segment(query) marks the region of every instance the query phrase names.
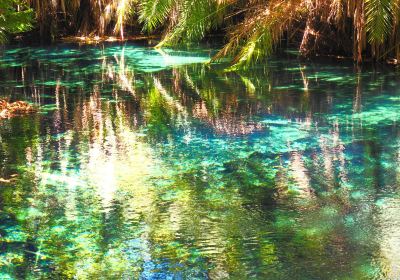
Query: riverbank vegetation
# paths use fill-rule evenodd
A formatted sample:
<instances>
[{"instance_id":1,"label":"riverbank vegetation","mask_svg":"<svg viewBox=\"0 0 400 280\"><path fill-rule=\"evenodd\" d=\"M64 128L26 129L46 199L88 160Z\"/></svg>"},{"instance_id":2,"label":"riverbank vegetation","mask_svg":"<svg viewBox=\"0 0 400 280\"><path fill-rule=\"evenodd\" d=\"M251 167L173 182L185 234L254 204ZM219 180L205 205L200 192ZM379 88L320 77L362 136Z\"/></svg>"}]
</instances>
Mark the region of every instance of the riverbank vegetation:
<instances>
[{"instance_id":1,"label":"riverbank vegetation","mask_svg":"<svg viewBox=\"0 0 400 280\"><path fill-rule=\"evenodd\" d=\"M213 59L229 57L233 67L241 67L263 61L278 48L289 46L297 48L303 56L322 55L329 55L353 57L356 62L371 61L389 61L395 63L400 59L400 0L394 0L218 0L73 0L69 1L61 0L25 0L3 0L0 9L0 36L4 37L5 33L14 33L26 31L31 25L31 18L35 20L31 34L39 34L42 41L56 40L61 37L75 35L86 37L92 37L110 35L125 39L127 35L160 35L159 47L200 42L211 35L224 35L224 45Z\"/></svg>"},{"instance_id":2,"label":"riverbank vegetation","mask_svg":"<svg viewBox=\"0 0 400 280\"><path fill-rule=\"evenodd\" d=\"M33 12L25 2L17 0L0 0L0 43L6 41L8 35L20 33L31 29L34 15Z\"/></svg>"}]
</instances>

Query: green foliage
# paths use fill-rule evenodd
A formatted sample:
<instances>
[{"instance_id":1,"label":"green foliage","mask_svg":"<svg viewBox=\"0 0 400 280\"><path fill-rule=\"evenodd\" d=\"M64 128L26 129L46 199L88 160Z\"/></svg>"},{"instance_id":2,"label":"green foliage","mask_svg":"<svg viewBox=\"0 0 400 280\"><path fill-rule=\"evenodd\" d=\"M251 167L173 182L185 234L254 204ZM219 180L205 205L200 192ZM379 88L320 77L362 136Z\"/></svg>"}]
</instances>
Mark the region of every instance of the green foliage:
<instances>
[{"instance_id":1,"label":"green foliage","mask_svg":"<svg viewBox=\"0 0 400 280\"><path fill-rule=\"evenodd\" d=\"M69 1L4 0L0 4L0 40L4 41L6 34L12 34L28 30L32 23L32 11L27 8L26 1L35 12L41 36L55 38L67 34L76 34L92 36L103 36L110 32L119 35L124 40L124 33L129 33L129 26L138 25L147 33L162 33L162 39L158 47L198 42L215 30L223 31L226 36L226 43L213 60L229 57L231 61L231 70L243 68L266 60L283 39L300 47L299 51L305 55L320 53L336 54L334 52L345 52L359 62L368 54L377 59L391 57L400 59L400 40L399 31L400 13L399 0L328 0L324 1L310 0L251 0L195 0L87 0L85 5L78 0Z\"/></svg>"},{"instance_id":2,"label":"green foliage","mask_svg":"<svg viewBox=\"0 0 400 280\"><path fill-rule=\"evenodd\" d=\"M214 14L217 9L216 2L211 0L205 0L201 1L183 1L180 7L180 15L178 21L178 23L169 37L167 37L170 41L176 38L185 40L190 41L194 41L199 40L205 36L207 31L210 31L216 24Z\"/></svg>"},{"instance_id":3,"label":"green foliage","mask_svg":"<svg viewBox=\"0 0 400 280\"><path fill-rule=\"evenodd\" d=\"M227 5L219 3L213 0L201 0L197 1L181 0L147 0L142 2L140 12L140 20L144 25L144 30L152 31L158 27L167 26L165 37L159 46L176 44L177 43L197 41L201 39L211 30L216 28L222 23L221 16L224 10Z\"/></svg>"},{"instance_id":4,"label":"green foliage","mask_svg":"<svg viewBox=\"0 0 400 280\"><path fill-rule=\"evenodd\" d=\"M375 44L379 44L383 43L392 30L392 11L396 1L388 0L365 0L366 29L369 35L368 39L370 43Z\"/></svg>"},{"instance_id":5,"label":"green foliage","mask_svg":"<svg viewBox=\"0 0 400 280\"><path fill-rule=\"evenodd\" d=\"M343 41L352 40L353 50L353 57L360 62L366 49L372 49L372 54L376 59L390 53L400 58L399 43L396 35L399 23L399 1L385 0L365 0L354 3L350 0L311 1L297 0L281 1L277 0L233 1L202 0L196 1L174 0L146 0L142 6L140 17L145 26L145 30L151 31L159 27L165 27L165 36L159 46L201 40L209 31L219 27L224 27L227 31L227 42L214 59L231 57L232 69L245 68L254 63L259 63L271 55L275 47L279 45L282 37L286 36L290 42L295 37L303 39L294 43L301 45L300 51L306 54L319 52L318 46L330 46L330 41L337 42L339 48L344 46L335 37L337 30L342 30ZM299 23L305 25L305 29L299 27Z\"/></svg>"},{"instance_id":6,"label":"green foliage","mask_svg":"<svg viewBox=\"0 0 400 280\"><path fill-rule=\"evenodd\" d=\"M231 70L235 70L239 68L246 68L253 63L259 62L263 59L269 56L273 51L274 43L272 38L271 31L267 27L262 27L254 34L247 41L244 46L239 46L240 50L232 62L233 66L228 69Z\"/></svg>"},{"instance_id":7,"label":"green foliage","mask_svg":"<svg viewBox=\"0 0 400 280\"><path fill-rule=\"evenodd\" d=\"M167 21L172 9L174 5L174 0L145 0L141 1L140 8L140 20L144 25L144 29L148 31L152 31L158 26L163 25Z\"/></svg>"},{"instance_id":8,"label":"green foliage","mask_svg":"<svg viewBox=\"0 0 400 280\"><path fill-rule=\"evenodd\" d=\"M0 43L6 41L8 34L14 34L22 32L29 30L32 26L33 15L33 11L27 7L23 1L17 0L2 0L0 3Z\"/></svg>"},{"instance_id":9,"label":"green foliage","mask_svg":"<svg viewBox=\"0 0 400 280\"><path fill-rule=\"evenodd\" d=\"M142 5L140 18L147 30L151 31L158 27L164 26L168 23L164 37L159 46L188 42L198 41L208 34L207 33L220 27L228 27L228 42L216 57L221 58L229 55L233 56L231 69L248 66L252 63L260 61L272 53L274 46L278 43L283 32L290 22L295 17L302 6L301 1L293 0L282 3L274 3L277 1L257 1L250 3L239 1L227 1L205 0L195 1L175 0L146 0ZM244 19L235 24L228 20L238 14L244 14Z\"/></svg>"}]
</instances>

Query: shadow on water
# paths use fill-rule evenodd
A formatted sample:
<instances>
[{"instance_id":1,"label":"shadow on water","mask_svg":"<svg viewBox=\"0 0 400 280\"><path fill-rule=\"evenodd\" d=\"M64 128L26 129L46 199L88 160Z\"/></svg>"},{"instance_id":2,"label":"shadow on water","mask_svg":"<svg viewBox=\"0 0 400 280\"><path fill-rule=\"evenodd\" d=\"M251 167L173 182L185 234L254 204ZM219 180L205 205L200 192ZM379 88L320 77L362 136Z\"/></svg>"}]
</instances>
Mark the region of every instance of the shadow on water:
<instances>
[{"instance_id":1,"label":"shadow on water","mask_svg":"<svg viewBox=\"0 0 400 280\"><path fill-rule=\"evenodd\" d=\"M352 65L302 61L288 57L272 59L267 65L249 72L225 73L222 65L204 65L214 51L207 49L192 51L154 50L132 45L111 45L80 47L71 44L45 48L13 48L4 50L0 59L0 95L5 99L30 101L40 108L39 114L0 121L0 135L0 267L1 279L70 279L246 279L395 279L400 277L399 232L400 226L399 187L400 131L398 124L400 108L399 79L395 71L383 69L356 71Z\"/></svg>"}]
</instances>

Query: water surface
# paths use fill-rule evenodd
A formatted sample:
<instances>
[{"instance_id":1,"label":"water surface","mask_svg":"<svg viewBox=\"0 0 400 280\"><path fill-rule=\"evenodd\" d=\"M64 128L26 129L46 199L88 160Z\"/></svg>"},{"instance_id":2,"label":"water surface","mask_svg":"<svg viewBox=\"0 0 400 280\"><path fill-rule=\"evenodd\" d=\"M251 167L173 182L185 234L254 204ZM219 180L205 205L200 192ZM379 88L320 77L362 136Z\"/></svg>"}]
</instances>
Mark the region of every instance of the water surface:
<instances>
[{"instance_id":1,"label":"water surface","mask_svg":"<svg viewBox=\"0 0 400 280\"><path fill-rule=\"evenodd\" d=\"M132 45L110 45L96 46L61 45L45 48L9 48L2 51L0 58L0 97L12 100L23 100L34 103L40 109L38 113L0 121L0 177L11 181L0 183L0 279L366 279L400 279L400 79L396 70L381 68L356 70L352 64L324 61L304 62L293 56L270 59L269 64L247 72L225 73L223 65L204 64L214 52L210 48L190 51L154 50Z\"/></svg>"}]
</instances>

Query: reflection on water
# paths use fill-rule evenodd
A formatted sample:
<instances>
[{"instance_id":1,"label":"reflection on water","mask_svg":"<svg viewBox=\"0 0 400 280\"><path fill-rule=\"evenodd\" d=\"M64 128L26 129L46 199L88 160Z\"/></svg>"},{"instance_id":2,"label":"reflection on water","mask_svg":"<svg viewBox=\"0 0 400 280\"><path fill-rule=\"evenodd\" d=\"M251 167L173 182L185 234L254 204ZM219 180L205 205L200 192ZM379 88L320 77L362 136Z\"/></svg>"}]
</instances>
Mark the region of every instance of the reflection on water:
<instances>
[{"instance_id":1,"label":"reflection on water","mask_svg":"<svg viewBox=\"0 0 400 280\"><path fill-rule=\"evenodd\" d=\"M11 279L71 278L84 279L254 279L400 279L400 193L398 189L400 178L400 110L399 79L394 71L382 69L356 72L350 64L306 63L286 58L272 60L267 67L248 73L225 73L222 67L197 64L208 59L213 50L201 50L194 52L158 51L132 46L75 47L70 44L50 48L6 49L0 58L0 93L2 97L30 101L40 106L40 114L0 121L0 178L7 179L0 182L0 278Z\"/></svg>"}]
</instances>

